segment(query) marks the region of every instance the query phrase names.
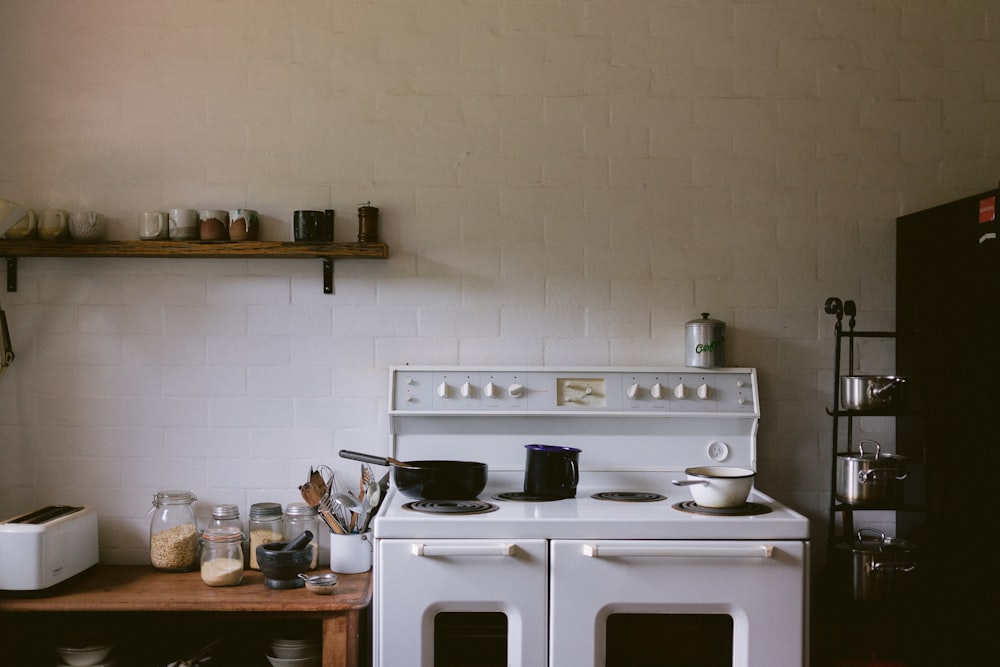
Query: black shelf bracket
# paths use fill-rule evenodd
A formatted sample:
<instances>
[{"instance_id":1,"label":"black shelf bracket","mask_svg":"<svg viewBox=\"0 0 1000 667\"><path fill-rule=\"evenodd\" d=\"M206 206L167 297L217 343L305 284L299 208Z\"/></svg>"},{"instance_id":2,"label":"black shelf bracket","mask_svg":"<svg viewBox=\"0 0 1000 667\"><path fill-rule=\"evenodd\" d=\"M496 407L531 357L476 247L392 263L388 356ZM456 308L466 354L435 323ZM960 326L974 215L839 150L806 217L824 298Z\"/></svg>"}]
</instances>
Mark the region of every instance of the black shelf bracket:
<instances>
[{"instance_id":1,"label":"black shelf bracket","mask_svg":"<svg viewBox=\"0 0 1000 667\"><path fill-rule=\"evenodd\" d=\"M17 257L7 257L7 279L6 288L7 292L17 292Z\"/></svg>"},{"instance_id":2,"label":"black shelf bracket","mask_svg":"<svg viewBox=\"0 0 1000 667\"><path fill-rule=\"evenodd\" d=\"M334 263L333 258L329 257L322 258L323 266L323 290L324 294L334 294L333 281L333 265Z\"/></svg>"}]
</instances>

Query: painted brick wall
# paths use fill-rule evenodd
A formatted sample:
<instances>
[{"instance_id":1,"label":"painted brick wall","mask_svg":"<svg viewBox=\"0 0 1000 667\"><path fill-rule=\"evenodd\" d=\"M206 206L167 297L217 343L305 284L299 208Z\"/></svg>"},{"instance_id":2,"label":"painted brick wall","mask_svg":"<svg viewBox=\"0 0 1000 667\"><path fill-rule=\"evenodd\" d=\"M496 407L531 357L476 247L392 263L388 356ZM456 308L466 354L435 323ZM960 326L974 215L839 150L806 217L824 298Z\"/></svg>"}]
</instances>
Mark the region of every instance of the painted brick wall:
<instances>
[{"instance_id":1,"label":"painted brick wall","mask_svg":"<svg viewBox=\"0 0 1000 667\"><path fill-rule=\"evenodd\" d=\"M169 486L193 489L204 512L215 502L293 501L309 464L335 463L338 448L386 449L386 367L397 363L681 365L684 323L704 310L729 323L729 361L759 368L764 401L759 446L761 486L814 518L819 539L827 496L833 321L821 311L827 296L857 300L866 329L894 326L894 217L995 185L1000 170L1000 4L987 0L944 3L692 0L174 0L4 1L0 10L0 196L37 208L94 209L108 217L112 238L135 238L138 212L173 207L258 209L265 239L286 240L293 209L337 208L339 241L356 235L356 207L369 200L380 209L390 260L338 262L335 297L322 295L319 261L232 260L22 259L17 293L0 295L11 322L17 360L0 383L0 516L52 502L93 503L100 513L103 561L144 562L151 494ZM868 371L892 370L892 350L876 346L858 352ZM863 433L893 445L891 423L862 422Z\"/></svg>"}]
</instances>

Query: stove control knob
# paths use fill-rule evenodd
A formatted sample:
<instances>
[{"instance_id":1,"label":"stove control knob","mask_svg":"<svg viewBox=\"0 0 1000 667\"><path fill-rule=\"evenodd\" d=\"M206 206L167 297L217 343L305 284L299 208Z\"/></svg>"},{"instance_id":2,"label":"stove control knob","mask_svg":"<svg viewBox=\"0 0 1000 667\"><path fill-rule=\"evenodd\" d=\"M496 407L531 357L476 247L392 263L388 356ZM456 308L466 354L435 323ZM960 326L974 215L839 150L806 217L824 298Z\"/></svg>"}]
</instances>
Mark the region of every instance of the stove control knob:
<instances>
[{"instance_id":1,"label":"stove control knob","mask_svg":"<svg viewBox=\"0 0 1000 667\"><path fill-rule=\"evenodd\" d=\"M628 398L632 399L636 399L639 395L640 391L638 383L632 383L626 390L626 394Z\"/></svg>"},{"instance_id":2,"label":"stove control knob","mask_svg":"<svg viewBox=\"0 0 1000 667\"><path fill-rule=\"evenodd\" d=\"M461 395L465 398L471 398L474 394L474 387L468 382L466 382L461 385L460 390Z\"/></svg>"},{"instance_id":3,"label":"stove control knob","mask_svg":"<svg viewBox=\"0 0 1000 667\"><path fill-rule=\"evenodd\" d=\"M741 379L739 380L738 380L736 384L738 388L742 388L747 386L746 381Z\"/></svg>"},{"instance_id":4,"label":"stove control knob","mask_svg":"<svg viewBox=\"0 0 1000 667\"><path fill-rule=\"evenodd\" d=\"M738 399L738 404L741 405L745 405L748 403L748 399L744 396L740 396Z\"/></svg>"},{"instance_id":5,"label":"stove control knob","mask_svg":"<svg viewBox=\"0 0 1000 667\"><path fill-rule=\"evenodd\" d=\"M450 395L450 388L448 384L444 382L438 385L436 392L439 397L444 398L448 398Z\"/></svg>"},{"instance_id":6,"label":"stove control knob","mask_svg":"<svg viewBox=\"0 0 1000 667\"><path fill-rule=\"evenodd\" d=\"M496 398L498 395L498 388L496 384L491 381L484 386L483 391L484 395L488 398Z\"/></svg>"},{"instance_id":7,"label":"stove control knob","mask_svg":"<svg viewBox=\"0 0 1000 667\"><path fill-rule=\"evenodd\" d=\"M711 398L711 389L707 384L703 384L698 387L697 392L697 396L701 399L705 400Z\"/></svg>"},{"instance_id":8,"label":"stove control knob","mask_svg":"<svg viewBox=\"0 0 1000 667\"><path fill-rule=\"evenodd\" d=\"M508 393L511 397L515 398L519 398L523 396L525 389L523 385L518 383L513 383L508 386Z\"/></svg>"},{"instance_id":9,"label":"stove control knob","mask_svg":"<svg viewBox=\"0 0 1000 667\"><path fill-rule=\"evenodd\" d=\"M665 397L665 387L661 383L657 382L651 387L650 391L650 395L655 399L661 399Z\"/></svg>"},{"instance_id":10,"label":"stove control knob","mask_svg":"<svg viewBox=\"0 0 1000 667\"><path fill-rule=\"evenodd\" d=\"M680 383L674 388L673 393L675 398L682 399L686 398L686 386L682 383Z\"/></svg>"}]
</instances>

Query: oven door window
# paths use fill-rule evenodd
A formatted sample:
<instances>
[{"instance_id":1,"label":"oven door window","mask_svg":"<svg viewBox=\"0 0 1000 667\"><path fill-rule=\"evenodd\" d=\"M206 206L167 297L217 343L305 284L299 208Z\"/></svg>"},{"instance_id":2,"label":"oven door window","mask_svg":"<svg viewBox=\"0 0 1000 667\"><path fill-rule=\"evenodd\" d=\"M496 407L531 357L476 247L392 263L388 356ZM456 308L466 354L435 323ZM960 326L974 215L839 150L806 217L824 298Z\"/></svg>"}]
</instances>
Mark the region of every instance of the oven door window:
<instances>
[{"instance_id":1,"label":"oven door window","mask_svg":"<svg viewBox=\"0 0 1000 667\"><path fill-rule=\"evenodd\" d=\"M508 620L506 614L499 612L439 612L434 618L434 667L465 667L469 664L470 656L475 656L476 667L505 667L509 664L507 658L508 630Z\"/></svg>"},{"instance_id":2,"label":"oven door window","mask_svg":"<svg viewBox=\"0 0 1000 667\"><path fill-rule=\"evenodd\" d=\"M606 667L682 667L731 667L733 663L733 618L724 614L666 614L644 613L613 613L606 619L605 662Z\"/></svg>"}]
</instances>

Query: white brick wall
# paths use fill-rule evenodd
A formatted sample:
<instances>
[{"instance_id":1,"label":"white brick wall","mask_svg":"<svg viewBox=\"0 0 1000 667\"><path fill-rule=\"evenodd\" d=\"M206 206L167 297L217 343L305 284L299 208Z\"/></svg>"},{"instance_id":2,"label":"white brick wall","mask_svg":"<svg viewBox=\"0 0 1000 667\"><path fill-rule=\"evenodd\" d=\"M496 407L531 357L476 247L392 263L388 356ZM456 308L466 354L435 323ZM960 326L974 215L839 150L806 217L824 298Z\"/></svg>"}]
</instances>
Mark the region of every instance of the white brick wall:
<instances>
[{"instance_id":1,"label":"white brick wall","mask_svg":"<svg viewBox=\"0 0 1000 667\"><path fill-rule=\"evenodd\" d=\"M138 212L173 207L256 207L267 239L286 240L293 209L336 207L338 240L356 237L356 207L367 200L380 207L390 260L337 262L334 297L323 295L318 260L23 259L17 293L2 293L18 357L0 384L0 516L49 502L94 503L100 512L102 557L107 563L144 561L147 511L154 490L177 486L194 490L204 511L215 502L293 501L309 464L339 465L338 448L381 450L386 446L385 368L393 363L681 364L684 323L704 310L729 323L729 361L759 367L764 402L760 441L761 485L820 520L827 496L833 319L821 312L827 296L856 299L865 328L894 326L894 217L994 185L1000 168L999 6L991 0L897 5L866 1L495 0L198 2L130 0L49 3L4 0L0 10L0 196L35 207L93 208L108 216L112 238L135 238ZM891 366L891 351L875 349L861 354L866 365ZM891 426L865 422L863 429L891 443Z\"/></svg>"}]
</instances>

